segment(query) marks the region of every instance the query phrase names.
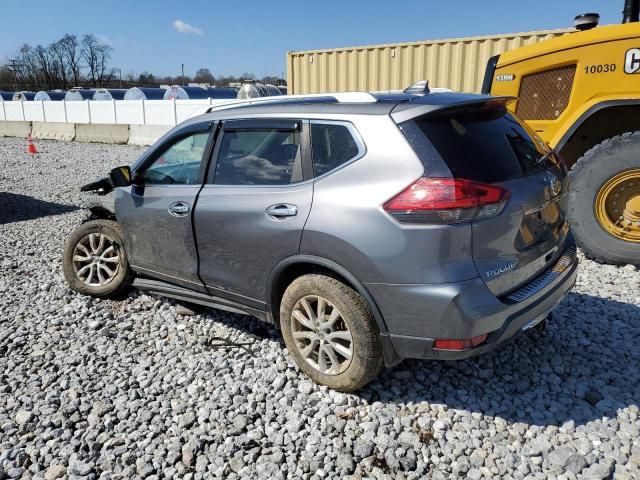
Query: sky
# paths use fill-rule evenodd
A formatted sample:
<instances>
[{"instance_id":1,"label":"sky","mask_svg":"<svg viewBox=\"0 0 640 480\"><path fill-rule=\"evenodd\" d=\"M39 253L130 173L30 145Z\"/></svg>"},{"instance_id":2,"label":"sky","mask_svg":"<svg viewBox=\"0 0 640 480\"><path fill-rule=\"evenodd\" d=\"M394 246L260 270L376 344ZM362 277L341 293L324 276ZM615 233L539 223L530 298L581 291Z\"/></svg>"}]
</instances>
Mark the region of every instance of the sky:
<instances>
[{"instance_id":1,"label":"sky","mask_svg":"<svg viewBox=\"0 0 640 480\"><path fill-rule=\"evenodd\" d=\"M540 0L533 2L510 0L386 0L257 1L253 0L232 1L202 0L177 1L97 0L73 1L31 0L27 3L3 1L2 15L5 20L0 31L0 61L4 61L24 43L46 45L66 33L79 34L91 33L113 47L112 66L121 68L123 74L149 72L161 75L178 75L184 62L186 75L193 75L201 67L209 68L214 75L254 73L257 77L286 75L286 52L291 51L495 34L570 27L576 14L597 11L601 16L601 24L620 23L624 0Z\"/></svg>"}]
</instances>

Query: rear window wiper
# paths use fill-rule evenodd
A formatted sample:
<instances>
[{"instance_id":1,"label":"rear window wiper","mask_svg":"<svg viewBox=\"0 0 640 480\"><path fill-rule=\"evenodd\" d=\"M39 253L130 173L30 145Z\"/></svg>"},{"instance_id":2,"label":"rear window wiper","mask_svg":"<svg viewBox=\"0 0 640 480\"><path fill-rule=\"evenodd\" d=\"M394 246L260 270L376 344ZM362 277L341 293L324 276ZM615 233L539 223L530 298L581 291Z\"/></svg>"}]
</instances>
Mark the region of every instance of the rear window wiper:
<instances>
[{"instance_id":1,"label":"rear window wiper","mask_svg":"<svg viewBox=\"0 0 640 480\"><path fill-rule=\"evenodd\" d=\"M539 158L536 162L538 164L540 164L545 161L551 156L556 154L557 153L555 149L550 149L550 150Z\"/></svg>"}]
</instances>

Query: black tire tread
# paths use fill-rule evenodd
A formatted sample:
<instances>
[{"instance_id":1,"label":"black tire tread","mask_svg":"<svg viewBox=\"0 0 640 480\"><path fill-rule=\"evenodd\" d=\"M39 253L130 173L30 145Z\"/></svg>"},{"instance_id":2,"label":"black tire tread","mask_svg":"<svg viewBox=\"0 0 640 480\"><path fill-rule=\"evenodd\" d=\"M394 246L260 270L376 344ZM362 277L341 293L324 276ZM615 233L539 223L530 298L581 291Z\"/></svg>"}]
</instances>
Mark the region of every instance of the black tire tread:
<instances>
[{"instance_id":1,"label":"black tire tread","mask_svg":"<svg viewBox=\"0 0 640 480\"><path fill-rule=\"evenodd\" d=\"M610 157L629 147L637 149L640 156L640 131L628 132L607 139L589 149L572 167L569 174L572 186L583 179L584 177L589 175L589 170L592 165L604 162L603 157ZM581 248L586 257L600 263L619 265L630 263L640 264L635 259L627 259L613 258L606 247L600 248L590 246L580 234L576 234L578 229L574 228L574 234L576 242ZM594 217L594 222L598 221ZM612 237L612 241L617 240ZM601 228L598 224L597 228Z\"/></svg>"},{"instance_id":2,"label":"black tire tread","mask_svg":"<svg viewBox=\"0 0 640 480\"><path fill-rule=\"evenodd\" d=\"M353 289L338 279L328 275L320 274L308 274L296 278L286 290L281 303L280 318L282 332L287 344L289 331L289 317L286 311L287 304L291 309L299 297L295 297L299 290L316 290L320 288L328 290L333 298L327 298L333 302L342 299L351 306L353 317L360 332L352 331L352 336L359 334L365 337L364 350L356 351L348 369L341 374L330 378L314 370L302 361L302 365L290 348L291 353L299 367L314 381L339 391L350 392L362 387L367 384L379 374L383 367L383 354L378 329L370 309L363 297Z\"/></svg>"},{"instance_id":3,"label":"black tire tread","mask_svg":"<svg viewBox=\"0 0 640 480\"><path fill-rule=\"evenodd\" d=\"M133 281L133 273L129 266L124 247L124 235L121 227L116 221L104 219L93 219L83 223L74 230L65 243L63 258L63 271L66 279L71 288L84 295L103 298L119 299L130 287ZM80 282L77 278L70 260L77 241L81 238L90 230L96 227L113 231L118 238L121 248L121 255L124 255L124 265L121 265L124 271L124 275L117 283L109 284L110 288L98 291Z\"/></svg>"}]
</instances>

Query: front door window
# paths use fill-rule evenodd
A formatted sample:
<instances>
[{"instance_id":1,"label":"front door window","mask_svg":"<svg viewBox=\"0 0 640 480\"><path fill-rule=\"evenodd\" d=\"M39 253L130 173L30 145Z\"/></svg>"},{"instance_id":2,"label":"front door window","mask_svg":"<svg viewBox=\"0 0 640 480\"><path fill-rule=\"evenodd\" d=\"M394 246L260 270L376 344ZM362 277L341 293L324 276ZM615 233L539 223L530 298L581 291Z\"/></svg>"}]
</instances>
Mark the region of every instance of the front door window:
<instances>
[{"instance_id":1,"label":"front door window","mask_svg":"<svg viewBox=\"0 0 640 480\"><path fill-rule=\"evenodd\" d=\"M209 132L201 132L191 134L178 140L158 155L154 161L147 167L142 176L143 183L146 185L193 185L201 183L199 178L201 163L209 135Z\"/></svg>"}]
</instances>

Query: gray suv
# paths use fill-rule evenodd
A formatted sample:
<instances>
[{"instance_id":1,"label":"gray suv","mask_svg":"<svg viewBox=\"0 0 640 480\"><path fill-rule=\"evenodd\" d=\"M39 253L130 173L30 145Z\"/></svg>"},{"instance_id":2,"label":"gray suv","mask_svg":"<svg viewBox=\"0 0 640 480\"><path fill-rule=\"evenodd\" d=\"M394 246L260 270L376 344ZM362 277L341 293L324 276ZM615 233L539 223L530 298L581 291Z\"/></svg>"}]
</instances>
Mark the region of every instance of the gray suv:
<instances>
[{"instance_id":1,"label":"gray suv","mask_svg":"<svg viewBox=\"0 0 640 480\"><path fill-rule=\"evenodd\" d=\"M131 165L114 169L109 176L82 188L107 195L90 207L93 215L68 238L64 254L64 273L71 287L84 294L101 297L115 296L132 287L180 300L247 314L277 325L297 366L316 382L341 391L353 391L373 379L384 365L393 366L405 358L457 360L491 350L542 321L573 287L577 270L576 248L565 218L566 168L546 145L505 107L513 99L450 93L430 93L419 89L396 93L358 93L251 101L214 108L175 127Z\"/></svg>"}]
</instances>

